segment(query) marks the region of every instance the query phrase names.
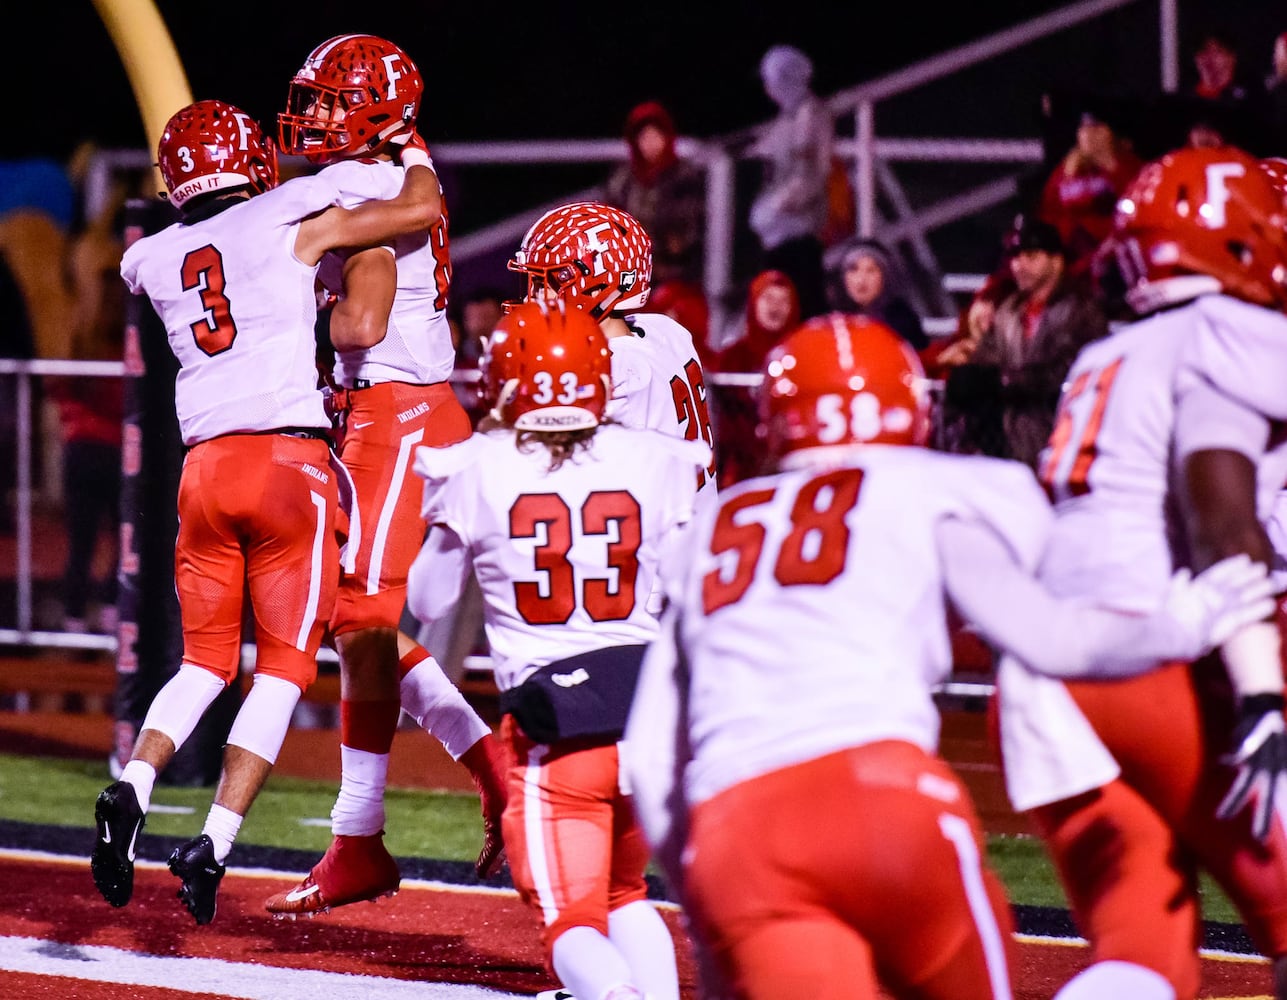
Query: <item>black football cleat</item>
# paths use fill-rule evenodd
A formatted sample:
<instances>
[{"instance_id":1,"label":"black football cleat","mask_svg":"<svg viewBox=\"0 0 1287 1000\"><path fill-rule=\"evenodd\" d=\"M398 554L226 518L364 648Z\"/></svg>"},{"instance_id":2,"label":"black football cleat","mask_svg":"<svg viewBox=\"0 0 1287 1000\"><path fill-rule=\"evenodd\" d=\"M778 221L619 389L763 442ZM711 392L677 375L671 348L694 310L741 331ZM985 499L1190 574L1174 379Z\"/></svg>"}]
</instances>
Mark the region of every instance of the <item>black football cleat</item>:
<instances>
[{"instance_id":1,"label":"black football cleat","mask_svg":"<svg viewBox=\"0 0 1287 1000\"><path fill-rule=\"evenodd\" d=\"M140 806L133 785L119 781L110 785L99 794L95 806L97 835L91 856L91 870L96 887L107 902L116 907L124 907L131 899L134 881L134 865L137 839L145 821L145 815Z\"/></svg>"},{"instance_id":2,"label":"black football cleat","mask_svg":"<svg viewBox=\"0 0 1287 1000\"><path fill-rule=\"evenodd\" d=\"M181 880L182 884L177 894L199 926L209 924L216 914L218 888L227 868L215 861L212 840L208 835L204 834L182 845L173 852L168 861L169 870Z\"/></svg>"}]
</instances>

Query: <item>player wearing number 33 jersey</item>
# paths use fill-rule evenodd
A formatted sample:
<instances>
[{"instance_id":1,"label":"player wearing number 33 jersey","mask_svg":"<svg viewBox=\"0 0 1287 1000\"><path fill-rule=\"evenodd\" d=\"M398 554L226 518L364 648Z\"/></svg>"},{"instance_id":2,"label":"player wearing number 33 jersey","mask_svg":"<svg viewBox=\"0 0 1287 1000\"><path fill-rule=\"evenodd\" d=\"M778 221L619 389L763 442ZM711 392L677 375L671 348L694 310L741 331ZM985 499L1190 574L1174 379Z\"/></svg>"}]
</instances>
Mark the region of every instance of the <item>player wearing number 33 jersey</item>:
<instances>
[{"instance_id":1,"label":"player wearing number 33 jersey","mask_svg":"<svg viewBox=\"0 0 1287 1000\"><path fill-rule=\"evenodd\" d=\"M492 411L469 441L445 448L419 448L414 469L425 480L423 512L430 531L409 575L408 607L423 620L433 620L457 599L472 566L482 593L484 622L503 711L502 731L514 756L503 828L514 882L526 902L541 914L550 969L576 997L679 998L670 933L647 899L644 871L650 854L632 814L628 789L619 777L617 748L644 647L657 633L657 619L647 609L663 547L691 517L698 471L711 461L707 445L604 421L612 377L608 342L593 318L558 301L519 304L501 319L482 356L483 394Z\"/></svg>"},{"instance_id":2,"label":"player wearing number 33 jersey","mask_svg":"<svg viewBox=\"0 0 1287 1000\"><path fill-rule=\"evenodd\" d=\"M836 313L813 319L784 339L767 357L760 426L779 471L723 490L716 508L697 517L661 572L668 600L660 637L648 649L626 731L626 764L642 825L728 995L744 997L876 998L876 968L894 995L955 1000L1010 997L1011 918L1002 887L986 864L977 816L964 788L937 752L940 722L932 693L952 669L946 610L949 599L993 643L1019 651L1053 673L1075 672L1132 642L1155 649L1207 649L1207 628L1179 624L1184 615L1125 616L1054 598L1032 578L1051 525L1051 510L1031 470L1017 462L936 453L922 447L927 425L923 373L914 353L884 324ZM1259 609L1270 605L1263 569Z\"/></svg>"}]
</instances>

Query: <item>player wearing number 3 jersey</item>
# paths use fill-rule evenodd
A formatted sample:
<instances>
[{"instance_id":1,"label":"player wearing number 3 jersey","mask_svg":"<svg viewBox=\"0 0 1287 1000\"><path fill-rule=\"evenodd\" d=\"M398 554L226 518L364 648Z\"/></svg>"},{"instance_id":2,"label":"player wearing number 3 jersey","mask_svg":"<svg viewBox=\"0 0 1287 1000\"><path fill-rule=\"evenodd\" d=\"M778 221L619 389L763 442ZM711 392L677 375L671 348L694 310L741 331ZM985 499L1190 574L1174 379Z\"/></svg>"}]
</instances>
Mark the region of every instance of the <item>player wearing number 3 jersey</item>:
<instances>
[{"instance_id":1,"label":"player wearing number 3 jersey","mask_svg":"<svg viewBox=\"0 0 1287 1000\"><path fill-rule=\"evenodd\" d=\"M484 397L492 413L470 440L444 449L420 448L414 470L425 479L424 515L431 527L409 578L409 607L421 620L432 621L454 604L472 567L483 595L485 626L504 714L502 729L514 756L503 828L514 882L526 902L541 915L549 966L574 996L679 1000L675 960L670 932L647 899L644 873L650 852L633 818L629 793L618 772L618 745L643 648L657 633L657 619L647 610L662 547L691 516L697 472L711 460L707 445L604 422L610 383L609 349L597 322L555 301L519 304L502 318L482 358Z\"/></svg>"},{"instance_id":2,"label":"player wearing number 3 jersey","mask_svg":"<svg viewBox=\"0 0 1287 1000\"><path fill-rule=\"evenodd\" d=\"M1039 577L1053 592L1145 614L1162 602L1172 572L1242 552L1268 565L1272 550L1262 526L1287 475L1287 316L1287 249L1282 202L1252 156L1227 148L1176 151L1145 167L1119 202L1112 243L1137 320L1083 349L1069 372L1050 441L1040 457L1039 472L1056 504L1054 525ZM1006 657L998 676L1001 745L1012 805L1033 815L1059 869L1080 930L1091 942L1096 962L1062 989L1058 1000L1129 996L1137 1000L1192 998L1199 988L1201 925L1198 868L1206 868L1237 906L1257 949L1274 960L1278 998L1287 998L1287 837L1281 816L1287 760L1278 631L1267 619L1247 626L1222 645L1221 656L1196 663L1159 661L1142 677L1111 683L1042 681Z\"/></svg>"},{"instance_id":3,"label":"player wearing number 3 jersey","mask_svg":"<svg viewBox=\"0 0 1287 1000\"><path fill-rule=\"evenodd\" d=\"M946 1000L1009 998L1012 923L1003 888L987 866L979 824L967 792L937 751L940 724L932 693L952 669L946 615L949 599L988 639L1055 673L1075 671L1132 641L1155 652L1207 649L1213 620L1187 578L1177 579L1169 604L1153 616L1125 616L1054 598L1032 578L1050 527L1051 511L1030 469L1017 462L936 453L921 447L927 430L924 376L915 355L892 329L866 318L833 314L808 321L767 356L760 430L779 471L722 490L718 505L697 518L661 570L669 604L643 665L623 745L638 814L667 876L679 892L716 995L767 1000L789 996L834 1000L878 997L877 969L891 995ZM1271 605L1266 574L1246 560L1219 569L1235 578L1232 628Z\"/></svg>"},{"instance_id":4,"label":"player wearing number 3 jersey","mask_svg":"<svg viewBox=\"0 0 1287 1000\"><path fill-rule=\"evenodd\" d=\"M436 181L423 167L412 167L389 201L374 200L352 210L342 207L341 188L321 177L301 177L277 188L276 150L249 115L223 102L203 100L178 111L168 122L158 145L158 163L181 221L131 244L121 262L121 275L132 292L149 296L180 365L174 400L186 454L179 487L175 575L184 637L183 664L154 699L121 780L101 793L96 810L99 831L90 865L99 890L112 905L126 905L132 892L135 839L143 823L155 779L223 688L238 679L246 593L255 619L256 675L228 735L223 773L202 834L173 852L169 867L183 881L179 896L200 925L215 916L217 888L241 822L272 767L299 698L316 676L316 656L335 596L339 557L333 531L340 471L328 448L329 420L316 384L314 283L322 254L337 247L372 246L418 225L418 184Z\"/></svg>"}]
</instances>

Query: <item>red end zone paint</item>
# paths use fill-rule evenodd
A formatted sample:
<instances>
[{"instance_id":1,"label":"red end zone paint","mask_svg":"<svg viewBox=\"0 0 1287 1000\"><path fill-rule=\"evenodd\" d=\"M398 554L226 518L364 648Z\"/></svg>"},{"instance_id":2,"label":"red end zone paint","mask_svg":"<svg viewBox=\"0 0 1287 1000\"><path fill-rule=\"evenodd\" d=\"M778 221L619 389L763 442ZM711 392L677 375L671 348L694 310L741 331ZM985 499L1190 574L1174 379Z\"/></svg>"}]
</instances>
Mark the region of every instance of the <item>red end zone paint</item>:
<instances>
[{"instance_id":1,"label":"red end zone paint","mask_svg":"<svg viewBox=\"0 0 1287 1000\"><path fill-rule=\"evenodd\" d=\"M170 958L214 959L282 969L320 970L426 984L464 984L526 996L557 985L543 967L536 917L508 890L440 886L408 881L393 899L344 907L312 920L277 921L261 909L264 897L293 885L296 877L231 869L221 886L219 912L211 926L196 927L175 897L176 881L160 864L139 863L134 898L126 908L113 909L96 894L85 859L58 859L19 852L0 852L0 936L48 939L49 976L0 966L0 994L8 998L178 1000L192 996L219 997L207 990L188 992L180 975L171 989L75 979L60 958L71 947L103 946ZM1014 978L1016 1000L1046 1000L1089 959L1086 946L1067 940L1046 940L1021 936ZM1271 972L1264 959L1235 956L1204 959L1202 999L1272 996ZM661 910L676 939L683 1000L697 1000L696 975L691 949L675 908Z\"/></svg>"}]
</instances>

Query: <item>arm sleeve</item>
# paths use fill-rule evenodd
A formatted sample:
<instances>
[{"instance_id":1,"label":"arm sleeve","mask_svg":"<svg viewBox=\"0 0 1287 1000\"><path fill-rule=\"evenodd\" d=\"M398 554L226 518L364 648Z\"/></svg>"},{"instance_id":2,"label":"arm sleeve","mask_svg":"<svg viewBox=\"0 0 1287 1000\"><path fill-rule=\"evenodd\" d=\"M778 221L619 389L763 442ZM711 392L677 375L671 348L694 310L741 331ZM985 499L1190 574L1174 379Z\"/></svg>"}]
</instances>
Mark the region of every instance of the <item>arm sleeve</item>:
<instances>
[{"instance_id":1,"label":"arm sleeve","mask_svg":"<svg viewBox=\"0 0 1287 1000\"><path fill-rule=\"evenodd\" d=\"M407 587L407 601L409 610L421 622L432 623L438 620L459 602L471 567L466 546L454 530L440 524L430 525L427 536L409 571Z\"/></svg>"},{"instance_id":2,"label":"arm sleeve","mask_svg":"<svg viewBox=\"0 0 1287 1000\"><path fill-rule=\"evenodd\" d=\"M1120 677L1136 675L1161 660L1194 658L1203 648L1191 635L1186 635L1169 616L1130 614L1097 608L1079 600L1056 598L1017 564L1005 544L990 528L978 522L949 517L937 525L936 536L947 592L962 615L975 625L988 641L1005 649L1037 672L1060 677Z\"/></svg>"}]
</instances>

